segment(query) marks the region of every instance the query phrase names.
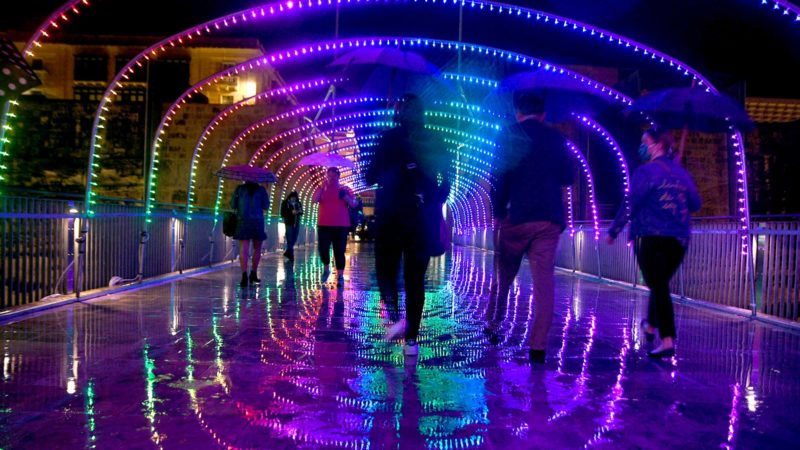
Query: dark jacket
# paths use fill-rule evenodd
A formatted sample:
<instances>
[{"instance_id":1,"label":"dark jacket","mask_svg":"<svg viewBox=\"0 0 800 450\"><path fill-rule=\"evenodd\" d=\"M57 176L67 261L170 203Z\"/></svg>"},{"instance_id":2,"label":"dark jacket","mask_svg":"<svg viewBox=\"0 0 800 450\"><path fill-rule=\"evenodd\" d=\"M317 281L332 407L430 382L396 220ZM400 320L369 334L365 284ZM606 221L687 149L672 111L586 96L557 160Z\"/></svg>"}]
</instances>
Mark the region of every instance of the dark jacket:
<instances>
[{"instance_id":1,"label":"dark jacket","mask_svg":"<svg viewBox=\"0 0 800 450\"><path fill-rule=\"evenodd\" d=\"M690 225L691 213L701 209L701 200L694 182L686 170L668 157L660 157L636 169L631 181L630 211L623 205L608 232L615 239L626 223L631 220L629 239L644 236L664 236L677 238L686 246L690 236Z\"/></svg>"},{"instance_id":2,"label":"dark jacket","mask_svg":"<svg viewBox=\"0 0 800 450\"><path fill-rule=\"evenodd\" d=\"M291 227L299 225L299 221L300 217L303 213L303 210L301 202L298 199L294 207L289 203L288 199L284 199L281 204L281 209L280 213L285 225ZM298 214L293 214L294 209L298 211Z\"/></svg>"},{"instance_id":3,"label":"dark jacket","mask_svg":"<svg viewBox=\"0 0 800 450\"><path fill-rule=\"evenodd\" d=\"M441 140L424 128L412 134L406 127L398 126L383 133L365 173L365 180L368 185L379 184L376 194L375 214L379 221L406 217L417 211L426 211L430 208L440 208L447 199L450 189L449 173L452 159Z\"/></svg>"},{"instance_id":4,"label":"dark jacket","mask_svg":"<svg viewBox=\"0 0 800 450\"><path fill-rule=\"evenodd\" d=\"M513 224L517 224L536 221L547 221L555 223L565 228L565 217L562 196L562 187L571 185L574 180L574 171L571 159L564 137L557 131L535 120L527 120L510 126L501 134L495 160L495 181L492 192L493 216L497 219L504 219Z\"/></svg>"},{"instance_id":5,"label":"dark jacket","mask_svg":"<svg viewBox=\"0 0 800 450\"><path fill-rule=\"evenodd\" d=\"M439 240L442 205L446 202L450 191L450 183L449 172L452 166L452 158L441 140L427 129L418 129L412 132L402 125L383 132L365 174L365 180L368 185L377 184L375 207L376 224L379 230L386 225L395 228L404 228L420 231L425 240L423 244L432 249Z\"/></svg>"},{"instance_id":6,"label":"dark jacket","mask_svg":"<svg viewBox=\"0 0 800 450\"><path fill-rule=\"evenodd\" d=\"M236 187L231 200L230 207L235 210L240 221L251 221L264 223L264 211L269 209L269 197L264 187L255 183L247 182Z\"/></svg>"}]
</instances>

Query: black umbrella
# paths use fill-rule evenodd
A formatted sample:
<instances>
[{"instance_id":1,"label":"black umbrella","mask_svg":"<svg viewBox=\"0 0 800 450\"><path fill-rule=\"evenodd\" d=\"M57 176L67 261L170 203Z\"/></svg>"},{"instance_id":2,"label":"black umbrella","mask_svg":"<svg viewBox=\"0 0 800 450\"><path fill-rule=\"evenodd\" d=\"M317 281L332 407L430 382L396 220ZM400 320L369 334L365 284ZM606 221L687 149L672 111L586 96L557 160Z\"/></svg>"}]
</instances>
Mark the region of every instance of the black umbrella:
<instances>
[{"instance_id":1,"label":"black umbrella","mask_svg":"<svg viewBox=\"0 0 800 450\"><path fill-rule=\"evenodd\" d=\"M686 136L688 130L712 133L726 132L733 128L743 131L749 131L753 129L754 125L744 108L728 97L720 94L715 94L701 87L692 87L688 88L674 88L657 91L646 95L638 99L629 107L630 111L641 112L653 119L662 128L683 130L680 143L677 160L682 159Z\"/></svg>"},{"instance_id":2,"label":"black umbrella","mask_svg":"<svg viewBox=\"0 0 800 450\"><path fill-rule=\"evenodd\" d=\"M20 96L24 92L41 84L41 82L33 70L27 63L11 40L4 38L0 38L0 102L14 99Z\"/></svg>"},{"instance_id":3,"label":"black umbrella","mask_svg":"<svg viewBox=\"0 0 800 450\"><path fill-rule=\"evenodd\" d=\"M592 115L608 107L611 100L607 95L595 88L588 82L583 81L568 73L564 73L543 69L528 71L515 74L502 81L497 89L491 94L487 100L494 110L513 116L512 96L516 92L528 92L541 97L544 103L547 120L557 122L569 119L573 113Z\"/></svg>"}]
</instances>

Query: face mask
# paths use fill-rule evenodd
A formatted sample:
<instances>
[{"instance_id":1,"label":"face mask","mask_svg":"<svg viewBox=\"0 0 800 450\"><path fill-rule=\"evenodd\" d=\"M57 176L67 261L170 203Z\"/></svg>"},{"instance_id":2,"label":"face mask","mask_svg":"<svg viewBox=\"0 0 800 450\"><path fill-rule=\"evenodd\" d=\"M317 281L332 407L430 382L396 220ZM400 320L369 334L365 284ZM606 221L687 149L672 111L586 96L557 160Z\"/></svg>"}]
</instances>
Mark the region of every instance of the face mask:
<instances>
[{"instance_id":1,"label":"face mask","mask_svg":"<svg viewBox=\"0 0 800 450\"><path fill-rule=\"evenodd\" d=\"M639 155L643 163L650 161L651 157L648 150L649 150L650 146L645 144L641 144L638 150Z\"/></svg>"}]
</instances>

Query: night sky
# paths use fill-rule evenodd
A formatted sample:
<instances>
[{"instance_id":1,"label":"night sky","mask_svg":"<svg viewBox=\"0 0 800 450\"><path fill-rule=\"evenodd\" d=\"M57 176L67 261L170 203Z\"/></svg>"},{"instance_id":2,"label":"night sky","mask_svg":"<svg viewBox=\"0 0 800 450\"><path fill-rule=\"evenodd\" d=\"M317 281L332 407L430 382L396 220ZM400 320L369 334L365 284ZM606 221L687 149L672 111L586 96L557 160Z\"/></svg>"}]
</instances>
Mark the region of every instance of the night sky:
<instances>
[{"instance_id":1,"label":"night sky","mask_svg":"<svg viewBox=\"0 0 800 450\"><path fill-rule=\"evenodd\" d=\"M747 96L800 98L800 89L797 82L800 64L800 23L760 5L760 0L733 0L724 2L709 0L680 1L620 0L601 2L593 0L549 0L531 2L515 1L550 12L567 16L615 31L649 45L686 62L709 77L721 89L731 91L746 86ZM93 6L65 31L69 33L138 35L162 37L178 32L194 24L266 2L251 0L139 0L135 2L119 0L92 0ZM624 56L570 41L569 36L531 31L506 35L498 22L465 16L464 38L511 49L520 50L566 64L604 65L625 68L636 64ZM360 13L357 8L348 8L341 14L340 35L376 34L415 35L448 39L457 39L458 20L453 7L441 8L442 13L421 15L407 8L397 8L390 14ZM318 14L310 20L295 20L277 26L271 23L269 27L250 27L237 32L238 37L259 37L265 45L334 37L333 14ZM0 31L30 31L64 1L39 0L5 5L0 18ZM650 77L655 88L663 81Z\"/></svg>"}]
</instances>

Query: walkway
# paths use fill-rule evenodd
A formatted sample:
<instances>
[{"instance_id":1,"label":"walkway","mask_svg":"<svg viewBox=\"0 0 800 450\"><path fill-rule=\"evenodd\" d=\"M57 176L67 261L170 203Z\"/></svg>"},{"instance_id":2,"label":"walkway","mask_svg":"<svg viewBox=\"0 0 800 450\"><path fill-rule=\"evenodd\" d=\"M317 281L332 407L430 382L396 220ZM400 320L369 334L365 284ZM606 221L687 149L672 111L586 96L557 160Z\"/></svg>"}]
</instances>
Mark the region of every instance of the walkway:
<instances>
[{"instance_id":1,"label":"walkway","mask_svg":"<svg viewBox=\"0 0 800 450\"><path fill-rule=\"evenodd\" d=\"M63 308L0 327L3 356L2 392L0 396L0 448L261 448L438 449L609 448L792 448L800 441L800 335L744 319L690 306L677 305L678 357L661 363L648 359L638 323L645 311L643 294L562 274L557 275L557 303L545 370L530 370L523 347L532 305L530 281L525 269L507 317L507 341L494 348L482 336L481 318L491 276L491 256L484 252L460 248L433 263L418 361L405 361L399 344L380 342L385 315L374 287L373 260L369 244L351 244L345 287L320 287L321 265L302 252L293 270L275 255L264 259L261 288L238 289L239 270L233 268Z\"/></svg>"}]
</instances>

